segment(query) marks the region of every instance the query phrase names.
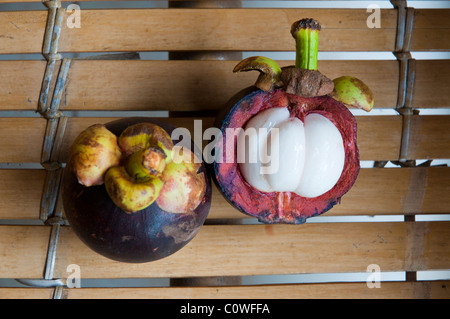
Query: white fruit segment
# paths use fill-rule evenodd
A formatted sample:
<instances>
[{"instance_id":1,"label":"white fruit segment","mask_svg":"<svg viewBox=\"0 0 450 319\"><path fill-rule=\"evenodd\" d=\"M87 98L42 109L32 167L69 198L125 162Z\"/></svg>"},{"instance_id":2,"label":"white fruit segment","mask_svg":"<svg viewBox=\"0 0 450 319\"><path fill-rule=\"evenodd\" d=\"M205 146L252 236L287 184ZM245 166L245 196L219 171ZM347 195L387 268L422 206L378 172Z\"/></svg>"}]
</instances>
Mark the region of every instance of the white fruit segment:
<instances>
[{"instance_id":1,"label":"white fruit segment","mask_svg":"<svg viewBox=\"0 0 450 319\"><path fill-rule=\"evenodd\" d=\"M344 166L345 156L343 141L340 132L332 122L320 114L312 113L306 116L303 122L297 118L292 118L287 108L272 108L262 112L251 119L238 137L237 144L238 160L240 171L247 182L253 187L264 192L293 192L304 197L317 197L330 190L336 184L340 177Z\"/></svg>"}]
</instances>

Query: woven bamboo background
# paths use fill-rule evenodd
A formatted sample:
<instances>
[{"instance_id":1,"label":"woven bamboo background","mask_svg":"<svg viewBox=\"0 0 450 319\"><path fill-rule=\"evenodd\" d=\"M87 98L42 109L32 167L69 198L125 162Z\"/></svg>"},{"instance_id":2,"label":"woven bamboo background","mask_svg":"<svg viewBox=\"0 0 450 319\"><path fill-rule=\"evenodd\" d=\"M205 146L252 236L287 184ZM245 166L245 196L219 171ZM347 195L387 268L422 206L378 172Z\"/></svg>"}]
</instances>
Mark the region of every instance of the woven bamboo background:
<instances>
[{"instance_id":1,"label":"woven bamboo background","mask_svg":"<svg viewBox=\"0 0 450 319\"><path fill-rule=\"evenodd\" d=\"M0 221L0 298L264 298L268 295L286 298L450 298L450 168L446 165L450 158L450 58L450 9L415 9L403 1L382 1L380 28L368 28L367 20L371 13L364 8L319 8L303 8L307 2L298 1L290 8L240 2L133 1L132 8L119 7L112 2L95 3L79 0L81 28L71 28L67 23L75 13L57 1L22 1L18 10L6 10L14 1L0 0ZM59 195L61 174L68 156L68 148L79 132L90 125L128 116L162 117L167 122L193 130L195 120L202 120L203 130L212 126L217 112L233 94L254 82L255 74L249 73L236 75L231 72L238 60L255 52L276 57L281 65L293 64L295 45L288 31L292 22L304 17L313 17L321 21L319 69L330 78L350 74L360 78L372 88L376 101L371 115L354 110L358 125L358 143L363 167L355 185L335 208L303 225L263 225L239 213L214 188L212 207L206 223L193 241L176 254L156 262L130 265L111 261L91 251L75 236L65 218ZM77 264L81 270L81 288L67 288L68 265ZM381 288L368 288L369 265L377 265L381 271ZM415 53L439 53L444 59L415 59Z\"/></svg>"}]
</instances>

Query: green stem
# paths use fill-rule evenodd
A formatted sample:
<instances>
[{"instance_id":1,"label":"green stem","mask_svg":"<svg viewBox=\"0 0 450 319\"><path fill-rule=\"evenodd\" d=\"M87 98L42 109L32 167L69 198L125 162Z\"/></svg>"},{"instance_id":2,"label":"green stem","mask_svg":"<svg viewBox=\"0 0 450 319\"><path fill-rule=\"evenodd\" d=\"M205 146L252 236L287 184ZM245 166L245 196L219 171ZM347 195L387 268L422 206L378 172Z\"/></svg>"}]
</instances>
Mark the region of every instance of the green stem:
<instances>
[{"instance_id":1,"label":"green stem","mask_svg":"<svg viewBox=\"0 0 450 319\"><path fill-rule=\"evenodd\" d=\"M319 37L320 25L317 21L310 19L303 19L296 22L292 25L291 32L296 41L296 68L300 68L310 70L317 70L318 58L318 43Z\"/></svg>"}]
</instances>

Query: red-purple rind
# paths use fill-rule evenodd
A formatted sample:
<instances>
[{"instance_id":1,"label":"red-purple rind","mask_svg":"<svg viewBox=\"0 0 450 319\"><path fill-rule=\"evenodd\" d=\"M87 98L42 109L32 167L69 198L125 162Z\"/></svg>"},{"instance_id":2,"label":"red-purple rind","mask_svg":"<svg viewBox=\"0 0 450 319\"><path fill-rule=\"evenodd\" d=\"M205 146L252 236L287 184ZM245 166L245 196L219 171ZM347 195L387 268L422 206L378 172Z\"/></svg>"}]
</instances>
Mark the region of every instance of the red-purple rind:
<instances>
[{"instance_id":1,"label":"red-purple rind","mask_svg":"<svg viewBox=\"0 0 450 319\"><path fill-rule=\"evenodd\" d=\"M221 163L213 162L213 179L227 200L240 211L250 216L257 217L260 222L267 223L279 223L300 224L305 222L307 218L322 214L332 208L335 204L339 203L342 196L349 191L354 183L359 172L359 154L356 142L356 120L346 106L327 96L307 98L289 94L281 90L266 92L253 88L242 91L230 100L229 107L224 116L217 119L216 123L223 135L223 141L226 141L226 128L242 128L251 117L266 109L273 107L288 107L292 115L303 121L305 116L310 113L318 113L326 117L334 123L342 135L345 152L345 162L343 171L340 178L334 187L323 195L313 198L306 198L291 192L281 192L266 193L257 190L248 184L242 176L237 163ZM226 158L227 147L224 143L222 158ZM236 151L236 137L232 149Z\"/></svg>"},{"instance_id":2,"label":"red-purple rind","mask_svg":"<svg viewBox=\"0 0 450 319\"><path fill-rule=\"evenodd\" d=\"M96 252L111 259L124 262L135 263L154 261L171 255L186 245L197 233L203 224L209 212L211 201L211 183L209 174L203 163L198 172L203 172L206 185L205 194L201 203L193 212L176 214L164 211L155 203L140 211L129 214L123 211L113 203L106 191L104 185L90 187L86 187L78 183L76 177L69 166L64 169L62 195L65 214L75 234L89 247ZM107 128L118 136L127 127L134 124L144 122L150 122L163 127L170 134L175 128L165 123L148 118L127 118L106 124Z\"/></svg>"}]
</instances>

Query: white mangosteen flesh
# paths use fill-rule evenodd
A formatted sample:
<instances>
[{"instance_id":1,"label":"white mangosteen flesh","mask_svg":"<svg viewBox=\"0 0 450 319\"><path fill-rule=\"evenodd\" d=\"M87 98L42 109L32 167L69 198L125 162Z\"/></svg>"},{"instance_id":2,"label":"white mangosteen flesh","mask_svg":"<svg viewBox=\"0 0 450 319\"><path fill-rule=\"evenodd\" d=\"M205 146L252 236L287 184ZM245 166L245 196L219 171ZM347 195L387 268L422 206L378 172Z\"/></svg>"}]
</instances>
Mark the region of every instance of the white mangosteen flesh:
<instances>
[{"instance_id":1,"label":"white mangosteen flesh","mask_svg":"<svg viewBox=\"0 0 450 319\"><path fill-rule=\"evenodd\" d=\"M343 140L340 132L330 120L318 113L311 113L305 116L304 122L295 117L291 117L288 108L271 108L259 113L250 119L238 137L237 143L238 161L240 170L247 183L253 187L263 192L293 192L301 196L310 198L319 196L332 189L339 179L343 170L345 159Z\"/></svg>"}]
</instances>

